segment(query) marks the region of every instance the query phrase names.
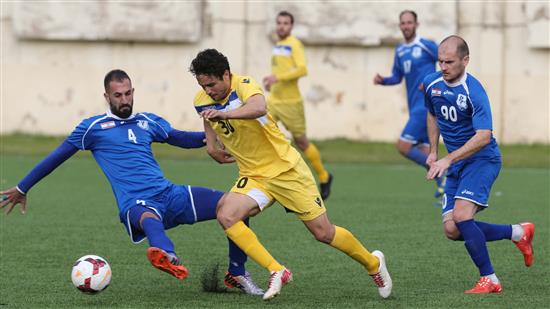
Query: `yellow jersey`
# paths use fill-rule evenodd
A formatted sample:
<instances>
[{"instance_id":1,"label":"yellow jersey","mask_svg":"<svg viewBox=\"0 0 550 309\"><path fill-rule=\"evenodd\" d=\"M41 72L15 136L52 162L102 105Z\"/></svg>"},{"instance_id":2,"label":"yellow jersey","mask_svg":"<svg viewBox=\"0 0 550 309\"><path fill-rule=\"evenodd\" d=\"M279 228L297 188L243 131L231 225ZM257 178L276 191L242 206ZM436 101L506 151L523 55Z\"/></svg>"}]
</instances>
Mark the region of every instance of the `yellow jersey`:
<instances>
[{"instance_id":1,"label":"yellow jersey","mask_svg":"<svg viewBox=\"0 0 550 309\"><path fill-rule=\"evenodd\" d=\"M307 75L307 70L303 44L295 37L290 35L284 39L278 41L272 50L272 73L277 77L278 81L271 86L270 93L268 97L269 104L292 103L302 102L302 98L298 86L298 79L303 76Z\"/></svg>"},{"instance_id":2,"label":"yellow jersey","mask_svg":"<svg viewBox=\"0 0 550 309\"><path fill-rule=\"evenodd\" d=\"M294 167L301 157L278 128L272 117L267 115L254 119L232 119L217 121L208 121L227 150L232 154L238 164L240 176L264 178L272 178ZM244 105L251 96L259 94L264 95L258 83L248 76L238 76L234 74L231 77L231 89L227 97L219 101L215 101L202 90L197 93L194 100L195 109L199 113L204 110L213 108L224 111L232 110Z\"/></svg>"}]
</instances>

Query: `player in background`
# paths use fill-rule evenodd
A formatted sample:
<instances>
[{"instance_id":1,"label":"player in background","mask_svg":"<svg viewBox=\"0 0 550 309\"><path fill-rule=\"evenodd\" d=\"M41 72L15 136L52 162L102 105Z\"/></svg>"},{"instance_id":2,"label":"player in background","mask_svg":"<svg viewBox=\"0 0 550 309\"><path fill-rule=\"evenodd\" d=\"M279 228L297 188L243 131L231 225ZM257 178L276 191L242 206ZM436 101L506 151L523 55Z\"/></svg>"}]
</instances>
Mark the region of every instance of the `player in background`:
<instances>
[{"instance_id":1,"label":"player in background","mask_svg":"<svg viewBox=\"0 0 550 309\"><path fill-rule=\"evenodd\" d=\"M501 293L502 287L493 269L485 242L506 239L511 239L523 254L525 266L530 267L533 262L532 242L535 229L534 224L526 223L511 225L493 224L474 220L474 215L479 211L487 208L491 188L499 173L501 166L501 155L496 141L492 135L492 119L489 99L481 83L465 70L469 60L469 49L466 42L459 36L449 36L440 43L438 56L441 72L430 74L424 79L425 91L425 101L428 112L428 128L430 144L430 151L427 162L430 166L427 176L428 180L441 176L448 170L443 199L443 225L446 236L452 240L463 240L470 257L479 270L481 277L475 286L465 292L469 294L490 293ZM438 160L438 147L440 132L443 138L448 154Z\"/></svg>"},{"instance_id":2,"label":"player in background","mask_svg":"<svg viewBox=\"0 0 550 309\"><path fill-rule=\"evenodd\" d=\"M219 163L231 163L226 152L216 146L218 138L237 162L239 170L239 176L235 184L219 205L217 217L227 236L249 256L261 266L270 272L268 288L263 298L268 300L278 295L283 285L292 280L292 273L272 257L260 242L255 234L243 221L250 216L258 213L277 201L289 211L295 213L317 240L338 249L361 264L373 279L378 288L379 293L384 299L391 294L392 282L386 267L384 256L380 251L369 252L348 230L334 225L329 221L323 201L320 197L312 173L296 149L293 148L277 126L274 120L267 112L266 104L261 87L252 78L231 73L227 58L215 49L207 49L199 53L191 63L190 70L202 88L195 97L194 105L198 113L203 117L209 155Z\"/></svg>"},{"instance_id":3,"label":"player in background","mask_svg":"<svg viewBox=\"0 0 550 309\"><path fill-rule=\"evenodd\" d=\"M405 157L425 168L430 168L426 163L429 149L429 144L426 125L426 116L427 112L424 103L424 98L422 88L422 82L424 77L429 74L435 72L435 64L437 60L437 44L430 40L417 36L416 29L419 24L417 20L417 15L414 11L408 10L400 12L399 19L400 21L399 26L404 38L404 43L400 44L396 47L391 77L383 77L378 73L374 78L374 85L392 85L399 84L405 76L408 102L409 119L404 128L398 141L396 146L399 152ZM443 193L443 189L442 178L436 178L437 187L434 196L439 198Z\"/></svg>"},{"instance_id":4,"label":"player in background","mask_svg":"<svg viewBox=\"0 0 550 309\"><path fill-rule=\"evenodd\" d=\"M268 111L276 122L280 121L291 134L295 144L304 154L317 174L320 184L321 199L326 200L330 194L333 177L325 168L322 162L320 153L315 145L308 140L306 133L306 125L304 111L304 102L298 86L298 79L308 74L303 44L295 37L291 33L294 23L294 18L292 14L286 11L281 11L276 18L276 32L279 40L272 50L272 74L263 78L263 83L265 88L269 93L267 100Z\"/></svg>"},{"instance_id":5,"label":"player in background","mask_svg":"<svg viewBox=\"0 0 550 309\"><path fill-rule=\"evenodd\" d=\"M151 142L165 143L182 148L198 148L204 146L205 132L189 132L173 129L167 121L153 113L133 113L133 100L134 90L129 77L123 70L113 70L106 75L104 81L105 92L104 96L110 109L104 114L84 119L66 139L63 143L34 168L17 186L2 192L3 197L0 208L5 207L8 215L17 204L21 204L21 213L26 213L27 194L32 187L79 150L90 150L109 181L115 196L119 210L119 216L133 242L137 243L147 238L150 246L147 250L147 257L153 266L183 280L189 273L176 254L174 245L164 231L181 224L191 224L216 218L216 206L225 193L213 189L183 185L175 185L165 178L152 153ZM263 291L256 286L245 269L246 255L229 239L229 269L224 282L229 287L237 287L249 294L262 295Z\"/></svg>"}]
</instances>

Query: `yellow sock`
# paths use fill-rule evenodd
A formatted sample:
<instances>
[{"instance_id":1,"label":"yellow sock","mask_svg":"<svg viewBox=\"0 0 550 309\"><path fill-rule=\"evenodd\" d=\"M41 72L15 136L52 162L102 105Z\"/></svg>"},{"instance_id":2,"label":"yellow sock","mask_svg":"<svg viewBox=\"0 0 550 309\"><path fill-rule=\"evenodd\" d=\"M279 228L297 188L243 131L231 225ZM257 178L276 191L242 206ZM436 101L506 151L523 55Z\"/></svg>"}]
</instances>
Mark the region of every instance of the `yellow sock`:
<instances>
[{"instance_id":1,"label":"yellow sock","mask_svg":"<svg viewBox=\"0 0 550 309\"><path fill-rule=\"evenodd\" d=\"M253 231L245 225L243 221L240 221L229 228L225 230L226 235L239 247L252 259L261 266L271 271L279 271L285 268L275 260L259 241L257 237Z\"/></svg>"},{"instance_id":2,"label":"yellow sock","mask_svg":"<svg viewBox=\"0 0 550 309\"><path fill-rule=\"evenodd\" d=\"M314 144L310 142L308 147L305 149L304 153L306 157L311 164L313 168L316 172L318 176L321 183L324 183L328 181L329 175L327 171L325 169L321 160L321 156L320 153L317 148Z\"/></svg>"},{"instance_id":3,"label":"yellow sock","mask_svg":"<svg viewBox=\"0 0 550 309\"><path fill-rule=\"evenodd\" d=\"M364 266L367 270L369 274L373 274L377 272L379 267L379 261L377 257L373 255L356 239L352 233L345 229L337 226L335 226L335 235L333 241L329 244L333 247L343 252Z\"/></svg>"}]
</instances>

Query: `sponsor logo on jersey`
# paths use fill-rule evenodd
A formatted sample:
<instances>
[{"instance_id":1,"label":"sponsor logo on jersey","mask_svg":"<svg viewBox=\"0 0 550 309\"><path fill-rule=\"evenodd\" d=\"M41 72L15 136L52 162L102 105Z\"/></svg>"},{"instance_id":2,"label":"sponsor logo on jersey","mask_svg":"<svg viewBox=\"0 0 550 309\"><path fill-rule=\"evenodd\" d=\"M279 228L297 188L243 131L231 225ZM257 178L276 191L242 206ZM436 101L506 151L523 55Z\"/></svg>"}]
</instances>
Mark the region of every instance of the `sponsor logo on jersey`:
<instances>
[{"instance_id":1,"label":"sponsor logo on jersey","mask_svg":"<svg viewBox=\"0 0 550 309\"><path fill-rule=\"evenodd\" d=\"M102 129L107 129L115 127L115 122L113 121L109 121L107 122L101 123L100 126Z\"/></svg>"},{"instance_id":2,"label":"sponsor logo on jersey","mask_svg":"<svg viewBox=\"0 0 550 309\"><path fill-rule=\"evenodd\" d=\"M467 97L465 95L461 94L459 94L457 98L456 103L458 107L461 111L463 111L467 109Z\"/></svg>"},{"instance_id":3,"label":"sponsor logo on jersey","mask_svg":"<svg viewBox=\"0 0 550 309\"><path fill-rule=\"evenodd\" d=\"M315 200L315 203L317 203L319 207L322 207L322 202L320 198L321 197L317 197Z\"/></svg>"},{"instance_id":4,"label":"sponsor logo on jersey","mask_svg":"<svg viewBox=\"0 0 550 309\"><path fill-rule=\"evenodd\" d=\"M455 94L453 92L449 90L446 90L442 93L445 95L451 95L451 96Z\"/></svg>"},{"instance_id":5,"label":"sponsor logo on jersey","mask_svg":"<svg viewBox=\"0 0 550 309\"><path fill-rule=\"evenodd\" d=\"M137 122L138 127L139 127L144 130L148 130L149 128L148 121L146 120L138 120L138 124Z\"/></svg>"},{"instance_id":6,"label":"sponsor logo on jersey","mask_svg":"<svg viewBox=\"0 0 550 309\"><path fill-rule=\"evenodd\" d=\"M441 96L442 94L442 90L437 88L432 88L431 93L432 96Z\"/></svg>"},{"instance_id":7,"label":"sponsor logo on jersey","mask_svg":"<svg viewBox=\"0 0 550 309\"><path fill-rule=\"evenodd\" d=\"M412 55L414 58L418 58L421 57L422 53L422 49L421 48L417 46L412 49Z\"/></svg>"},{"instance_id":8,"label":"sponsor logo on jersey","mask_svg":"<svg viewBox=\"0 0 550 309\"><path fill-rule=\"evenodd\" d=\"M242 80L242 84L243 83L249 84L250 83L250 79L248 78L246 78Z\"/></svg>"},{"instance_id":9,"label":"sponsor logo on jersey","mask_svg":"<svg viewBox=\"0 0 550 309\"><path fill-rule=\"evenodd\" d=\"M473 196L474 194L475 193L466 189L464 189L461 193L461 194Z\"/></svg>"}]
</instances>

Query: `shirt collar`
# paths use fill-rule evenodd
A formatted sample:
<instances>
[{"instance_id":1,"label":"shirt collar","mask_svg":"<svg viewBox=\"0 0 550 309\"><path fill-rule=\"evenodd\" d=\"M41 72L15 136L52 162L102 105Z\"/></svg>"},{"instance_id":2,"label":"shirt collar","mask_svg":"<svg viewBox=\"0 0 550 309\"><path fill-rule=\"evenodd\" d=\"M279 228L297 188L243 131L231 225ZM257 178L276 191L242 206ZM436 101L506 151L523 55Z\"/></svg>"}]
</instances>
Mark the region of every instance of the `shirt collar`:
<instances>
[{"instance_id":1,"label":"shirt collar","mask_svg":"<svg viewBox=\"0 0 550 309\"><path fill-rule=\"evenodd\" d=\"M443 80L447 86L452 87L456 87L462 84L466 81L468 73L465 71L464 70L463 76L457 81L453 83L449 83L443 79Z\"/></svg>"}]
</instances>

